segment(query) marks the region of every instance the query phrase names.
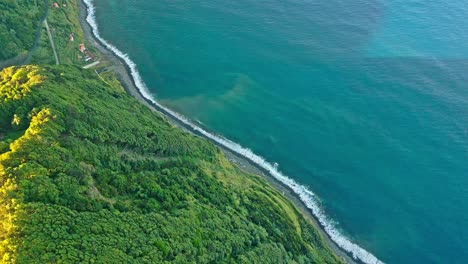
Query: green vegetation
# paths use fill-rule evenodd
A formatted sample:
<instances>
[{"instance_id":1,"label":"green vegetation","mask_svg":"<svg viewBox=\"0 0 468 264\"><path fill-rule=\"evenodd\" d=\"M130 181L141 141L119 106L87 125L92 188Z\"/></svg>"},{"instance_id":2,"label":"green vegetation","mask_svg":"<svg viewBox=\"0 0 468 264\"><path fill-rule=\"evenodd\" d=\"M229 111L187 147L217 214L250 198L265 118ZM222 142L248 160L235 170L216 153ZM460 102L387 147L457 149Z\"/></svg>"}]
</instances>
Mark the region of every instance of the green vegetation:
<instances>
[{"instance_id":1,"label":"green vegetation","mask_svg":"<svg viewBox=\"0 0 468 264\"><path fill-rule=\"evenodd\" d=\"M325 244L322 237L289 201L258 176L246 174L230 164L216 147L207 141L191 135L171 125L160 115L151 111L129 95L115 82L104 82L93 73L73 66L24 66L4 69L0 74L0 262L5 263L240 263L341 263Z\"/></svg>"},{"instance_id":2,"label":"green vegetation","mask_svg":"<svg viewBox=\"0 0 468 264\"><path fill-rule=\"evenodd\" d=\"M85 55L79 51L80 44L84 44L92 56L98 56L97 52L88 42L85 38L83 31L80 25L78 1L64 0L47 1L43 0L0 0L0 62L19 56L23 59L13 62L18 64L27 57L25 56L32 48L38 32L39 36L37 43L37 48L31 53L32 57L31 64L55 64L55 61L50 41L44 24L39 24L46 11L45 3L48 3L48 11L47 20L51 29L51 33L58 55L61 64L66 64L83 65L88 63L85 60ZM73 35L73 41L70 40L70 35ZM54 3L58 3L58 7L54 7Z\"/></svg>"},{"instance_id":3,"label":"green vegetation","mask_svg":"<svg viewBox=\"0 0 468 264\"><path fill-rule=\"evenodd\" d=\"M0 0L0 61L12 58L20 54L27 53L33 46L37 30L39 28L41 19L45 12L44 1L32 0L24 0L20 1L14 0Z\"/></svg>"},{"instance_id":4,"label":"green vegetation","mask_svg":"<svg viewBox=\"0 0 468 264\"><path fill-rule=\"evenodd\" d=\"M100 75L71 66L30 66L6 68L0 74L0 263L293 263L337 263L341 262L327 246L318 232L287 199L258 176L245 173L229 163L219 149L207 141L184 132L168 123L163 117L147 108L124 91L108 63L105 59L99 66ZM23 58L33 45L38 28L40 33L37 47L32 54L32 64L54 64L55 60L45 26L38 24L45 12L44 0L0 0L0 61L17 56ZM87 42L79 23L77 1L56 0L48 2L49 8L47 19L61 64L82 65L87 63L78 48L82 42L89 50L88 56L100 56ZM69 40L72 33L74 41Z\"/></svg>"},{"instance_id":5,"label":"green vegetation","mask_svg":"<svg viewBox=\"0 0 468 264\"><path fill-rule=\"evenodd\" d=\"M87 64L85 61L85 56L79 50L79 44L85 44L86 48L94 55L98 55L94 49L86 40L79 21L79 12L78 1L55 0L53 1L49 1L49 10L47 19L59 58L60 64L69 64L80 65ZM50 43L45 26L43 26L39 43L37 50L34 53L32 63L37 64L55 64L55 61ZM59 7L54 7L53 3L57 3ZM73 34L73 41L70 40L70 35Z\"/></svg>"}]
</instances>

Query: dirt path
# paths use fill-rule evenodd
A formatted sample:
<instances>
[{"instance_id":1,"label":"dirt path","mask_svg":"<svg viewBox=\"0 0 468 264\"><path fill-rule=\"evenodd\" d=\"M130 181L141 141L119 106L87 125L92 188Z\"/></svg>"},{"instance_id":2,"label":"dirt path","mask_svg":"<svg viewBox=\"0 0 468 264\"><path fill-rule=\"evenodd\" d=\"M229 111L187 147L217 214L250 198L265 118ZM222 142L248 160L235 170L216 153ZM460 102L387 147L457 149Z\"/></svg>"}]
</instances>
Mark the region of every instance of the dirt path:
<instances>
[{"instance_id":1,"label":"dirt path","mask_svg":"<svg viewBox=\"0 0 468 264\"><path fill-rule=\"evenodd\" d=\"M48 23L46 18L44 21L44 24L46 28L50 43L51 43L51 47L52 47L56 63L56 65L60 65L57 53L55 47L55 45Z\"/></svg>"}]
</instances>

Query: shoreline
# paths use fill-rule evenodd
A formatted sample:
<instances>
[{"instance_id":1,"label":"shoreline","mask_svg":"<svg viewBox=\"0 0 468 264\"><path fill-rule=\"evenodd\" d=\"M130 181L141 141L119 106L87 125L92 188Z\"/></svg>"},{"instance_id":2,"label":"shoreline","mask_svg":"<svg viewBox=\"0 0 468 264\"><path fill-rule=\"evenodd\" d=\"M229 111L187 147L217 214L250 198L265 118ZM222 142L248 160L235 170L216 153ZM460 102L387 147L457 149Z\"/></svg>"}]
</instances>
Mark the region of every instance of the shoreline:
<instances>
[{"instance_id":1,"label":"shoreline","mask_svg":"<svg viewBox=\"0 0 468 264\"><path fill-rule=\"evenodd\" d=\"M99 51L102 55L111 65L108 69L114 72L117 78L127 93L133 97L153 111L161 114L173 125L190 133L208 140L217 146L224 154L228 160L240 169L248 173L257 175L263 178L274 188L281 192L298 210L319 232L322 236L327 244L333 252L347 263L367 263L356 256L342 248L332 239L318 218L301 198L302 197L289 186L272 175L267 169L263 168L249 159L229 149L225 146L202 133L194 129L180 120L174 114L159 106L145 97L137 86L130 67L126 62L107 47L95 36L90 25L87 20L88 8L84 0L78 1L79 9L79 20L85 37L90 44ZM367 252L365 252L376 260L371 263L383 263Z\"/></svg>"}]
</instances>

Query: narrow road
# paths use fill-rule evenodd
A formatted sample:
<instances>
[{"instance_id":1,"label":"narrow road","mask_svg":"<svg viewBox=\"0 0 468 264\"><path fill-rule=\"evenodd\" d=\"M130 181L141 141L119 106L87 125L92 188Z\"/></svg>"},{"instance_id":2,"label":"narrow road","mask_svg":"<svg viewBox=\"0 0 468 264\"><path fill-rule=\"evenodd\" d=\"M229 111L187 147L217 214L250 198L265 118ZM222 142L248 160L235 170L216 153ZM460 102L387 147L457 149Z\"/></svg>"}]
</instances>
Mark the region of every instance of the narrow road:
<instances>
[{"instance_id":1,"label":"narrow road","mask_svg":"<svg viewBox=\"0 0 468 264\"><path fill-rule=\"evenodd\" d=\"M53 40L52 33L51 35L50 29L46 18L44 21L49 39L50 42L52 47L56 63L56 65L60 65L57 53L55 48L55 44Z\"/></svg>"}]
</instances>

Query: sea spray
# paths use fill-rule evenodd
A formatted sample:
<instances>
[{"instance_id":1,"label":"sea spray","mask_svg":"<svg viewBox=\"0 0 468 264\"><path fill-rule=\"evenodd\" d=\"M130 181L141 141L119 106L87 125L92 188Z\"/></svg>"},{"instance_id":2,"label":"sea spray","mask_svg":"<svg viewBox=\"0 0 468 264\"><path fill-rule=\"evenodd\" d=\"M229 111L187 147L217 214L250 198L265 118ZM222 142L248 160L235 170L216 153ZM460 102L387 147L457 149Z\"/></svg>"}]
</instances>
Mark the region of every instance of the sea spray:
<instances>
[{"instance_id":1,"label":"sea spray","mask_svg":"<svg viewBox=\"0 0 468 264\"><path fill-rule=\"evenodd\" d=\"M235 153L244 157L269 173L276 179L288 187L299 196L302 202L310 209L332 241L334 241L339 247L348 252L355 258L367 264L379 264L383 263L372 254L351 241L340 232L326 215L319 205L314 193L283 174L273 165L260 156L255 154L249 149L245 148L238 144L225 138L211 133L194 124L186 117L160 104L152 97L138 71L134 62L130 59L128 55L122 52L100 36L95 16L95 8L92 0L83 0L87 8L87 15L86 20L92 30L93 35L107 48L126 63L129 69L136 87L144 98L150 101L159 108L164 110L168 114L200 134Z\"/></svg>"}]
</instances>

